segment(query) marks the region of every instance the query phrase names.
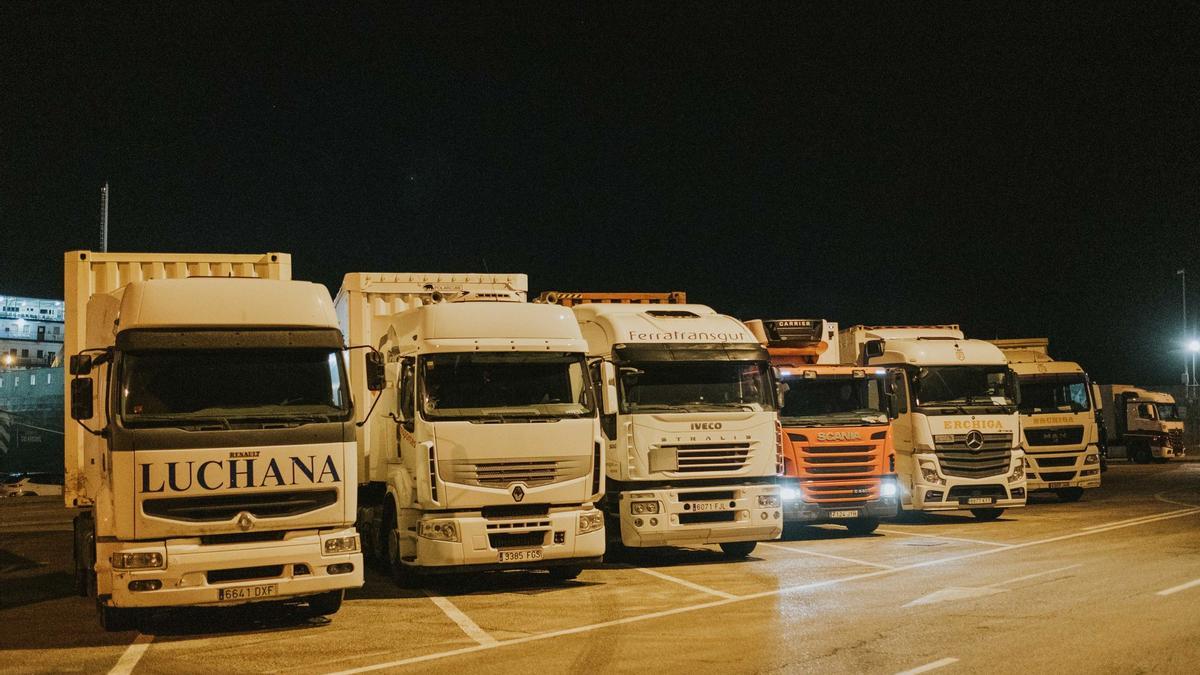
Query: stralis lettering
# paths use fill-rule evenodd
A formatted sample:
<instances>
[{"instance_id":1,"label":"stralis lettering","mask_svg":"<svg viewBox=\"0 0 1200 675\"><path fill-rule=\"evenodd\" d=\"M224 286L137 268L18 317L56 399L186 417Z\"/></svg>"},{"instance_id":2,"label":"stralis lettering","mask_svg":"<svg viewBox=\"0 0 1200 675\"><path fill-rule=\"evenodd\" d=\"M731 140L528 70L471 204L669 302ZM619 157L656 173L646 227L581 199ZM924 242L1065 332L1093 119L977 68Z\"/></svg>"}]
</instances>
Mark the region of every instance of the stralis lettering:
<instances>
[{"instance_id":1,"label":"stralis lettering","mask_svg":"<svg viewBox=\"0 0 1200 675\"><path fill-rule=\"evenodd\" d=\"M648 332L628 331L628 340L644 342L732 342L736 343L751 342L756 342L748 333L739 331L735 332L681 331Z\"/></svg>"},{"instance_id":2,"label":"stralis lettering","mask_svg":"<svg viewBox=\"0 0 1200 675\"><path fill-rule=\"evenodd\" d=\"M340 483L341 479L332 457L327 455L320 461L314 454L304 457L272 458L266 461L251 459L241 459L154 463L140 463L141 493L184 492L196 485L204 490L237 489L295 485L299 483Z\"/></svg>"},{"instance_id":3,"label":"stralis lettering","mask_svg":"<svg viewBox=\"0 0 1200 675\"><path fill-rule=\"evenodd\" d=\"M858 432L817 432L817 441L837 441L860 440L862 439L862 434Z\"/></svg>"},{"instance_id":4,"label":"stralis lettering","mask_svg":"<svg viewBox=\"0 0 1200 675\"><path fill-rule=\"evenodd\" d=\"M691 424L691 429L696 430L719 430L723 427L721 422L697 422Z\"/></svg>"},{"instance_id":5,"label":"stralis lettering","mask_svg":"<svg viewBox=\"0 0 1200 675\"><path fill-rule=\"evenodd\" d=\"M970 430L975 429L982 430L986 429L1005 430L1005 425L999 420L989 419L983 420L949 420L944 423L944 430Z\"/></svg>"}]
</instances>

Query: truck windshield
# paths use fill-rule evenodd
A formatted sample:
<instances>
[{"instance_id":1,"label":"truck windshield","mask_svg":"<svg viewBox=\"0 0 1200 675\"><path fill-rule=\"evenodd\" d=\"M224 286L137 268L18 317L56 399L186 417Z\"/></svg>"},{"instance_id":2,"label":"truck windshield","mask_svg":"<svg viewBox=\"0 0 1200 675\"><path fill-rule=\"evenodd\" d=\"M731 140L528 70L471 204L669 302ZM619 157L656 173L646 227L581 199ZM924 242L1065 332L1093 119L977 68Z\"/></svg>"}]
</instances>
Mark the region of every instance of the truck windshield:
<instances>
[{"instance_id":1,"label":"truck windshield","mask_svg":"<svg viewBox=\"0 0 1200 675\"><path fill-rule=\"evenodd\" d=\"M919 367L912 371L911 382L915 406L925 408L945 408L944 412L951 412L969 407L1002 407L1014 405L1008 393L1009 372L1005 366L968 366L935 366Z\"/></svg>"},{"instance_id":2,"label":"truck windshield","mask_svg":"<svg viewBox=\"0 0 1200 675\"><path fill-rule=\"evenodd\" d=\"M707 361L685 362L633 362L620 364L620 412L628 413L662 411L696 411L737 409L755 411L771 410L775 405L768 365L764 362L732 361Z\"/></svg>"},{"instance_id":3,"label":"truck windshield","mask_svg":"<svg viewBox=\"0 0 1200 675\"><path fill-rule=\"evenodd\" d=\"M1062 412L1076 413L1086 411L1091 409L1085 378L1080 374L1067 375L1025 376L1020 377L1021 395L1020 412L1024 414L1032 414Z\"/></svg>"},{"instance_id":4,"label":"truck windshield","mask_svg":"<svg viewBox=\"0 0 1200 675\"><path fill-rule=\"evenodd\" d=\"M163 426L198 423L234 424L262 420L332 421L345 419L349 413L349 397L345 387L344 367L338 350L324 349L289 348L281 349L171 350L126 353L121 360L118 405L123 424L130 427Z\"/></svg>"},{"instance_id":5,"label":"truck windshield","mask_svg":"<svg viewBox=\"0 0 1200 675\"><path fill-rule=\"evenodd\" d=\"M782 424L795 426L884 424L888 421L882 379L876 378L826 377L813 379L796 376L790 376L783 379L785 390L780 416Z\"/></svg>"},{"instance_id":6,"label":"truck windshield","mask_svg":"<svg viewBox=\"0 0 1200 675\"><path fill-rule=\"evenodd\" d=\"M510 419L587 417L593 414L585 357L580 353L560 352L472 352L421 356L420 369L423 415L429 419L482 419L486 421L503 421Z\"/></svg>"},{"instance_id":7,"label":"truck windshield","mask_svg":"<svg viewBox=\"0 0 1200 675\"><path fill-rule=\"evenodd\" d=\"M1159 403L1155 404L1157 409L1158 417L1159 421L1181 421L1178 411L1177 405L1174 403Z\"/></svg>"}]
</instances>

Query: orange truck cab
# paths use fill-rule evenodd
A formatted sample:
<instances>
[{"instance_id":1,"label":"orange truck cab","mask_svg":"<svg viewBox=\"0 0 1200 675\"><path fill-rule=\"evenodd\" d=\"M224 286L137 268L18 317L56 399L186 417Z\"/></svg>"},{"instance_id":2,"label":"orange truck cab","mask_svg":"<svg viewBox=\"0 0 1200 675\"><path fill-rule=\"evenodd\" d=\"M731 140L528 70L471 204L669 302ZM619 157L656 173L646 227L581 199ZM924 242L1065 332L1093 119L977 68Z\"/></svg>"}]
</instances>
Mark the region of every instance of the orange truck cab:
<instances>
[{"instance_id":1,"label":"orange truck cab","mask_svg":"<svg viewBox=\"0 0 1200 675\"><path fill-rule=\"evenodd\" d=\"M766 347L777 373L780 391L780 419L783 435L784 468L779 479L785 522L801 524L836 523L857 534L871 533L878 527L880 520L896 516L899 504L891 426L889 369L840 364L837 323L818 319L750 320L746 324Z\"/></svg>"}]
</instances>

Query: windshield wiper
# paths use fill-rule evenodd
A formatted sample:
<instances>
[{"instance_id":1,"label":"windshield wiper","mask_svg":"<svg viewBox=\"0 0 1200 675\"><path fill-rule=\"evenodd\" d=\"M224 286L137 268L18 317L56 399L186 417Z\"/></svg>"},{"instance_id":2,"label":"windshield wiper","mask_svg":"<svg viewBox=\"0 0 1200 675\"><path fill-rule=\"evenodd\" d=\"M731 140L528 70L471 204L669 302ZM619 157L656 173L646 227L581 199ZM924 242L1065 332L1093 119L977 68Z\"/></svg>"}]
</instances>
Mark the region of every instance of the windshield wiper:
<instances>
[{"instance_id":1,"label":"windshield wiper","mask_svg":"<svg viewBox=\"0 0 1200 675\"><path fill-rule=\"evenodd\" d=\"M137 415L133 417L125 417L126 426L172 426L185 429L216 423L221 425L226 430L232 429L229 419L223 416L159 415Z\"/></svg>"}]
</instances>

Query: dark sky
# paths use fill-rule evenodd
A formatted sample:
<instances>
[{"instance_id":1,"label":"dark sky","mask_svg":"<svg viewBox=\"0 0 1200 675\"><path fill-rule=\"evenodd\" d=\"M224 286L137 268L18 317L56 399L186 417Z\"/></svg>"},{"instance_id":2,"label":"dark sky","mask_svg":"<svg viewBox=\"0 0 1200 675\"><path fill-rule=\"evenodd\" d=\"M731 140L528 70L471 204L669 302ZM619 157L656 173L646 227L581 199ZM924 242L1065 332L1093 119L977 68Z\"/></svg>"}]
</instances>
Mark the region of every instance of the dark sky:
<instances>
[{"instance_id":1,"label":"dark sky","mask_svg":"<svg viewBox=\"0 0 1200 675\"><path fill-rule=\"evenodd\" d=\"M690 298L740 317L825 317L847 323L959 322L975 337L1049 336L1055 356L1079 360L1100 381L1176 382L1179 378L1180 290L1176 269L1187 266L1200 290L1200 98L1200 9L1194 5L1010 8L1007 3L763 5L641 3L624 8L390 3L380 5L159 3L132 10L115 3L7 3L0 10L0 293L59 296L63 250L98 247L99 185L112 183L110 250L292 252L296 276L336 286L346 271L526 271L535 290L687 290Z\"/></svg>"}]
</instances>

